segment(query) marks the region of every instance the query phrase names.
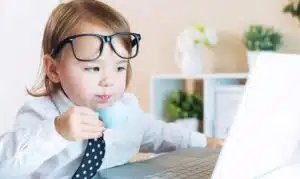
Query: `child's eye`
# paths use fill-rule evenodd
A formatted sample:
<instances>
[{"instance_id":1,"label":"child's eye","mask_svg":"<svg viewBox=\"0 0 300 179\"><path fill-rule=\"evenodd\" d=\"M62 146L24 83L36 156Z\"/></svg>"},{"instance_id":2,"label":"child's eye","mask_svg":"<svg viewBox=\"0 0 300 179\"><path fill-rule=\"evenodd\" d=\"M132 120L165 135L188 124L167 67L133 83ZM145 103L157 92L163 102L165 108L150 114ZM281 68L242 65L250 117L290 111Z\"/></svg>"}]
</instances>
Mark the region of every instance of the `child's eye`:
<instances>
[{"instance_id":1,"label":"child's eye","mask_svg":"<svg viewBox=\"0 0 300 179\"><path fill-rule=\"evenodd\" d=\"M100 68L98 67L87 67L89 68L84 68L85 71L96 72L100 71Z\"/></svg>"},{"instance_id":2,"label":"child's eye","mask_svg":"<svg viewBox=\"0 0 300 179\"><path fill-rule=\"evenodd\" d=\"M120 72L127 69L124 67L119 67L117 68L118 72Z\"/></svg>"}]
</instances>

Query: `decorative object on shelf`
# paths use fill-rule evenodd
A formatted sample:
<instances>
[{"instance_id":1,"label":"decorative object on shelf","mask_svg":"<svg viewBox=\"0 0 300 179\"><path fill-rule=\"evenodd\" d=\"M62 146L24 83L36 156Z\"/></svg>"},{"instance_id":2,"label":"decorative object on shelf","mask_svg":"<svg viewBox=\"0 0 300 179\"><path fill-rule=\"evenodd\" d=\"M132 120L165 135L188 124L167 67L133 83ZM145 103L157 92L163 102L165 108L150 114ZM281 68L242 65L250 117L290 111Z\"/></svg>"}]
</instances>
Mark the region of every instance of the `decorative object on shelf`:
<instances>
[{"instance_id":1,"label":"decorative object on shelf","mask_svg":"<svg viewBox=\"0 0 300 179\"><path fill-rule=\"evenodd\" d=\"M190 75L200 74L203 73L203 61L202 57L201 48L211 48L215 46L217 44L218 40L216 32L212 29L196 24L196 25L187 28L182 32L181 32L177 38L177 47L175 57L181 72L181 73L185 74Z\"/></svg>"},{"instance_id":2,"label":"decorative object on shelf","mask_svg":"<svg viewBox=\"0 0 300 179\"><path fill-rule=\"evenodd\" d=\"M247 57L249 72L254 66L258 56L262 53L271 53L278 50L282 44L282 34L274 29L273 27L266 27L262 25L256 24L258 25L250 25L246 32L244 34L244 43L248 50L248 59Z\"/></svg>"},{"instance_id":3,"label":"decorative object on shelf","mask_svg":"<svg viewBox=\"0 0 300 179\"><path fill-rule=\"evenodd\" d=\"M290 0L290 2L284 6L283 11L284 13L289 14L293 17L297 19L299 23L300 21L300 0Z\"/></svg>"},{"instance_id":4,"label":"decorative object on shelf","mask_svg":"<svg viewBox=\"0 0 300 179\"><path fill-rule=\"evenodd\" d=\"M203 131L203 100L201 96L197 94L188 94L185 92L181 90L172 92L167 98L166 101L166 106L165 115L167 122L173 122L181 124L193 131Z\"/></svg>"}]
</instances>

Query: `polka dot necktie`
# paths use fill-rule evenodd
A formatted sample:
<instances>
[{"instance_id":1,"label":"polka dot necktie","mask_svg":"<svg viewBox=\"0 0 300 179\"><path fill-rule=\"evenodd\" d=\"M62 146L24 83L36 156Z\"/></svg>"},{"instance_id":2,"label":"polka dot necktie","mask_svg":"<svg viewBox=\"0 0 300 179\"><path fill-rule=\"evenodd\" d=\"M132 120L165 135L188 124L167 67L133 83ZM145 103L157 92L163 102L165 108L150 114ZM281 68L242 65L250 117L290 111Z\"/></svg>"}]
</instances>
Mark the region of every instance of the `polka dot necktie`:
<instances>
[{"instance_id":1,"label":"polka dot necktie","mask_svg":"<svg viewBox=\"0 0 300 179\"><path fill-rule=\"evenodd\" d=\"M94 139L89 139L87 145L83 158L79 167L73 176L72 179L91 179L96 173L97 175L97 171L100 167L105 154L105 142L103 136L102 137Z\"/></svg>"}]
</instances>

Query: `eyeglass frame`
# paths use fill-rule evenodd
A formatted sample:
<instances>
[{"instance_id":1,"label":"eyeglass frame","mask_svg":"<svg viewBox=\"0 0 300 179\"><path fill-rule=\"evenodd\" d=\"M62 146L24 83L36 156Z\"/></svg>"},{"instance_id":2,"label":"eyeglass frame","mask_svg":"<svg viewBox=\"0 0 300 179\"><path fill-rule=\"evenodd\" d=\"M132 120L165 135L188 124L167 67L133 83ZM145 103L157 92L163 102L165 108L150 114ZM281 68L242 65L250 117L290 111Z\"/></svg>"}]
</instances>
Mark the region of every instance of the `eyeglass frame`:
<instances>
[{"instance_id":1,"label":"eyeglass frame","mask_svg":"<svg viewBox=\"0 0 300 179\"><path fill-rule=\"evenodd\" d=\"M130 59L134 58L138 55L139 49L139 41L141 40L141 36L139 33L123 32L119 32L111 35L103 35L99 34L87 33L79 34L67 37L65 39L58 43L58 45L52 49L50 55L52 58L56 58L59 53L63 48L66 44L70 43L74 57L79 61L94 61L98 59L101 56L105 43L109 43L110 47L111 47L115 54L121 58L126 59ZM73 42L76 38L80 37L84 37L82 36L91 36L98 37L101 42L103 42L99 50L99 55L96 57L92 59L88 60L84 60L77 57L74 49ZM136 53L134 56L126 58L118 54L115 49L111 42L112 38L118 35L133 35L136 39L135 38L132 42L131 40L132 46L132 47L137 46Z\"/></svg>"}]
</instances>

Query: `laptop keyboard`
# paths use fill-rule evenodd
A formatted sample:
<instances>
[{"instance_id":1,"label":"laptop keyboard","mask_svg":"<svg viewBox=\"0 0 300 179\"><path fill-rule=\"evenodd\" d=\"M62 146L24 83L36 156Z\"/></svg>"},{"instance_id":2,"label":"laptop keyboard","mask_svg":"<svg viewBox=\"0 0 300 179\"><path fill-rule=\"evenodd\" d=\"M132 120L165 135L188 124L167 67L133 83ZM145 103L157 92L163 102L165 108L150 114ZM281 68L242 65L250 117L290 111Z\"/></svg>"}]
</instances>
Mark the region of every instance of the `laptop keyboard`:
<instances>
[{"instance_id":1,"label":"laptop keyboard","mask_svg":"<svg viewBox=\"0 0 300 179\"><path fill-rule=\"evenodd\" d=\"M217 156L216 154L214 155L208 156L204 158L190 158L166 170L144 177L144 179L210 179L217 160Z\"/></svg>"}]
</instances>

